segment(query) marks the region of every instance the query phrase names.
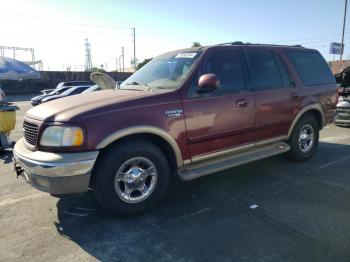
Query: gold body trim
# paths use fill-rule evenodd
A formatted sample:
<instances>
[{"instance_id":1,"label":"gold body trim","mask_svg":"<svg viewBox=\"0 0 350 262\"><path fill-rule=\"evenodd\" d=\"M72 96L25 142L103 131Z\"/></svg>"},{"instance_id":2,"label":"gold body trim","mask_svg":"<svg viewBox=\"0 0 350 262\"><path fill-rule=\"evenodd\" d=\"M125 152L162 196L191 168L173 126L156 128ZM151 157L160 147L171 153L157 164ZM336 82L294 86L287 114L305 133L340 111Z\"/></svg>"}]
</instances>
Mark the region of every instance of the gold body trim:
<instances>
[{"instance_id":1,"label":"gold body trim","mask_svg":"<svg viewBox=\"0 0 350 262\"><path fill-rule=\"evenodd\" d=\"M138 126L136 127L132 127L125 129L121 130L110 135L98 144L97 149L101 149L116 141L121 138L125 137L129 135L140 134L144 133L147 134L151 134L156 135L162 138L167 141L174 151L178 168L182 167L184 163L183 162L182 155L179 147L177 143L169 134L162 130L158 128L146 126Z\"/></svg>"},{"instance_id":2,"label":"gold body trim","mask_svg":"<svg viewBox=\"0 0 350 262\"><path fill-rule=\"evenodd\" d=\"M298 113L293 122L289 130L287 138L289 139L292 133L295 126L300 118L308 111L313 110L318 110L321 115L322 120L321 127L322 129L324 126L326 121L325 120L324 112L319 104L313 104L305 107Z\"/></svg>"}]
</instances>

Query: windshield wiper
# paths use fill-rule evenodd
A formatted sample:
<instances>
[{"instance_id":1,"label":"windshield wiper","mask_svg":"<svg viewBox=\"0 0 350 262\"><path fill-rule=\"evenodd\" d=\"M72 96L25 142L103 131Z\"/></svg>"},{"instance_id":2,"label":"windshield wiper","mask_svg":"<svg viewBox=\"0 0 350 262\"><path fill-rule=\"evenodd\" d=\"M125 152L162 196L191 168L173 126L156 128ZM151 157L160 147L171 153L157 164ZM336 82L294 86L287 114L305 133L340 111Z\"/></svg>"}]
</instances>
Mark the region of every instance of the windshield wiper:
<instances>
[{"instance_id":1,"label":"windshield wiper","mask_svg":"<svg viewBox=\"0 0 350 262\"><path fill-rule=\"evenodd\" d=\"M126 85L135 85L140 86L142 87L148 91L153 92L153 90L145 84L142 84L138 82L135 81L133 82L126 83Z\"/></svg>"}]
</instances>

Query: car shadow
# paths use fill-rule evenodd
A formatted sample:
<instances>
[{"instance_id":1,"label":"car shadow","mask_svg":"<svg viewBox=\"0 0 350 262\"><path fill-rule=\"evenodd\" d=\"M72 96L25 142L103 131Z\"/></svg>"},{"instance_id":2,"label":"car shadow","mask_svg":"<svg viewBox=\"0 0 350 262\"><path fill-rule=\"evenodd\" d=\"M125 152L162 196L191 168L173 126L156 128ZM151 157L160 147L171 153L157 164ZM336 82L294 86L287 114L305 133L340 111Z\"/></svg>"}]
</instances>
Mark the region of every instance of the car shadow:
<instances>
[{"instance_id":1,"label":"car shadow","mask_svg":"<svg viewBox=\"0 0 350 262\"><path fill-rule=\"evenodd\" d=\"M102 212L91 194L80 196L60 198L57 204L58 220L55 224L58 233L74 242L92 256L101 261L156 261L175 260L232 261L233 257L241 258L235 260L258 260L265 255L281 260L287 256L292 260L305 259L305 254L317 248L312 260L322 259L327 250L327 255L332 256L332 250L321 248L316 241L311 242L295 233L289 234L290 229L275 217L262 208L252 211L258 198L265 199L271 191L288 192L295 183L304 183L308 176L315 180L317 176L324 177L328 176L327 168L333 168L339 176L346 177L349 171L336 166L350 161L345 159L349 155L350 145L326 143L320 142L318 153L310 160L302 163L293 163L284 156L278 156L248 164L172 187L166 198L155 208L138 216L126 218L114 218ZM277 213L286 204L278 202L272 211ZM285 246L286 241L293 241L294 245ZM307 228L307 222L299 224Z\"/></svg>"}]
</instances>

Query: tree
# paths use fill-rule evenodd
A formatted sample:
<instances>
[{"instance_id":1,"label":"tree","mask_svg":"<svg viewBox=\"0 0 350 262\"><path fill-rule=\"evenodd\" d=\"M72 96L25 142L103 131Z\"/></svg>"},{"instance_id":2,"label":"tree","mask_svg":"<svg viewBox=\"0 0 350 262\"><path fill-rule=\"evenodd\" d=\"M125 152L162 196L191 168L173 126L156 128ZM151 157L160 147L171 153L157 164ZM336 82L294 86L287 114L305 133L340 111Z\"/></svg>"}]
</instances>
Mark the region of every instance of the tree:
<instances>
[{"instance_id":1,"label":"tree","mask_svg":"<svg viewBox=\"0 0 350 262\"><path fill-rule=\"evenodd\" d=\"M147 59L144 59L144 61L140 63L138 63L136 69L139 70L141 68L150 61L153 59L151 58Z\"/></svg>"},{"instance_id":2,"label":"tree","mask_svg":"<svg viewBox=\"0 0 350 262\"><path fill-rule=\"evenodd\" d=\"M201 47L201 46L200 42L193 42L192 47Z\"/></svg>"}]
</instances>

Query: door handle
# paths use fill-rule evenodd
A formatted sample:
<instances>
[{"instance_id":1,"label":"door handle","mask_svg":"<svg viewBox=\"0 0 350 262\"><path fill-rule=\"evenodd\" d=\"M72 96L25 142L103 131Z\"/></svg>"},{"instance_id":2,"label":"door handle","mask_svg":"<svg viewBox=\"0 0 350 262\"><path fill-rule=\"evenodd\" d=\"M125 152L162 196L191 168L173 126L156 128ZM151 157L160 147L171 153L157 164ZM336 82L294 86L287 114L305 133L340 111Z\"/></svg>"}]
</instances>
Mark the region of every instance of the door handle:
<instances>
[{"instance_id":1,"label":"door handle","mask_svg":"<svg viewBox=\"0 0 350 262\"><path fill-rule=\"evenodd\" d=\"M245 99L240 100L236 101L236 106L239 108L247 107L248 105L248 101Z\"/></svg>"},{"instance_id":2,"label":"door handle","mask_svg":"<svg viewBox=\"0 0 350 262\"><path fill-rule=\"evenodd\" d=\"M290 98L293 99L294 99L298 98L298 94L295 92L294 92L290 94Z\"/></svg>"}]
</instances>

